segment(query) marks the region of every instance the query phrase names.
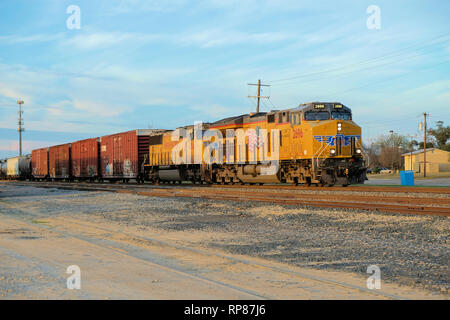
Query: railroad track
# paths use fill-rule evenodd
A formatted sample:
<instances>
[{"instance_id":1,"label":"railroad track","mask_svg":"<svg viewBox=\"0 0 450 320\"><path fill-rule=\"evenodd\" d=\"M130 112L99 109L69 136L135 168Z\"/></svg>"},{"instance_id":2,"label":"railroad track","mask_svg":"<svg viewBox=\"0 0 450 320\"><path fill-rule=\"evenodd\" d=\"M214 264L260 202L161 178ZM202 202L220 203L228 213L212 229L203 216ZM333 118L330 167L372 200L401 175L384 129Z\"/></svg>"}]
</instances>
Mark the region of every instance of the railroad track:
<instances>
[{"instance_id":1,"label":"railroad track","mask_svg":"<svg viewBox=\"0 0 450 320\"><path fill-rule=\"evenodd\" d=\"M290 205L302 205L316 207L366 210L393 213L431 215L450 216L450 197L432 197L418 196L410 197L398 195L398 193L410 193L401 187L394 187L389 196L385 195L387 187L372 187L320 188L307 188L288 186L224 186L215 186L211 187L190 185L185 186L177 185L156 186L150 185L127 184L67 183L61 182L18 182L14 184L50 188L87 191L103 191L134 194L145 196L162 197L173 197L202 198L216 200L247 201L252 201L274 203ZM357 188L359 192L377 192L381 195L351 194L342 191L355 191L351 188ZM431 188L432 193L448 194L449 188ZM296 190L306 190L311 192L289 192ZM281 192L273 192L274 188ZM430 188L419 188L429 190Z\"/></svg>"},{"instance_id":2,"label":"railroad track","mask_svg":"<svg viewBox=\"0 0 450 320\"><path fill-rule=\"evenodd\" d=\"M162 183L157 185L155 184L139 184L134 182L122 183L119 182L113 183L102 182L104 183L75 182L76 183L83 185L121 186L126 187L132 186L138 188L142 187L167 188L175 187L182 188L205 188L248 189L257 189L262 190L266 189L281 190L293 190L316 191L330 191L373 192L406 193L423 193L446 194L450 194L450 187L436 187L430 186L426 187L416 186L383 186L363 185L349 186L345 187L339 186L328 187L308 186L301 185L297 186L282 184L275 184L253 185L247 184L243 185L239 184L194 184L188 183L178 184ZM49 184L47 183L66 185L72 185L74 182L50 181L37 182L31 181L18 181L21 183L28 183ZM18 182L13 180L0 180L0 182Z\"/></svg>"},{"instance_id":3,"label":"railroad track","mask_svg":"<svg viewBox=\"0 0 450 320\"><path fill-rule=\"evenodd\" d=\"M155 188L171 188L175 187L180 188L202 188L247 189L251 190L252 189L262 190L266 189L279 190L321 191L328 191L337 192L341 191L354 192L378 192L401 193L422 193L445 194L450 194L450 187L440 187L400 186L384 186L362 185L342 187L342 186L325 187L311 186L297 186L282 184L275 184L253 185L247 184L243 185L239 184L193 184L189 183L177 184L166 183L156 184L140 184L132 182L126 183L119 183L121 182L111 183L103 182L103 183L51 181L36 182L32 181L28 181L0 180L0 182L13 182L33 184L47 184L70 185L77 184L85 186L111 186L128 188L131 186L135 188L146 188L150 187Z\"/></svg>"}]
</instances>

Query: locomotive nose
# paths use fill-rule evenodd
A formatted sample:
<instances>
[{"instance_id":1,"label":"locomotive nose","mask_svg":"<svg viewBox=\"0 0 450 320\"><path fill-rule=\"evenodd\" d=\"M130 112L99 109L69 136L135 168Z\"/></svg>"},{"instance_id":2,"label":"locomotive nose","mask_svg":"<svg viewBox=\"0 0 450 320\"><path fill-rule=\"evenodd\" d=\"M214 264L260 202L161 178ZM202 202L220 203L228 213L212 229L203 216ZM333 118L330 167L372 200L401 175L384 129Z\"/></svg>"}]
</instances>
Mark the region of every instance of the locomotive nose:
<instances>
[{"instance_id":1,"label":"locomotive nose","mask_svg":"<svg viewBox=\"0 0 450 320\"><path fill-rule=\"evenodd\" d=\"M360 144L361 135L360 134L360 127L356 125L353 121L341 120L330 120L328 121L324 121L320 124L314 127L313 134L317 144L318 141L317 149L322 149L322 154L331 157L347 157L360 154L361 153Z\"/></svg>"}]
</instances>

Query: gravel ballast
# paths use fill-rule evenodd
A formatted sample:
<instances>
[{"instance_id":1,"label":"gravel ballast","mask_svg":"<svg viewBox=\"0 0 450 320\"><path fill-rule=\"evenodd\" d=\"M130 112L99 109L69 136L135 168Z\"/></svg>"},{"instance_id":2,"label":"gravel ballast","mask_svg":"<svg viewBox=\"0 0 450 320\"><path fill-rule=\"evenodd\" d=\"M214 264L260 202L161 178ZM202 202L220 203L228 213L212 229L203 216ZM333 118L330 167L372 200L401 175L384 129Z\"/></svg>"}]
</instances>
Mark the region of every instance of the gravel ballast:
<instances>
[{"instance_id":1,"label":"gravel ballast","mask_svg":"<svg viewBox=\"0 0 450 320\"><path fill-rule=\"evenodd\" d=\"M28 207L36 219L60 215L81 216L85 219L99 219L123 225L173 232L207 232L216 236L202 239L200 246L220 249L235 254L249 255L305 267L330 270L338 270L366 274L367 266L376 265L380 267L382 280L448 293L450 272L448 264L450 257L449 243L450 223L447 217L383 213L366 211L335 209L320 209L301 206L289 206L260 203L221 201L187 198L160 198L104 192L87 192L17 186L0 182L0 201L20 203Z\"/></svg>"}]
</instances>

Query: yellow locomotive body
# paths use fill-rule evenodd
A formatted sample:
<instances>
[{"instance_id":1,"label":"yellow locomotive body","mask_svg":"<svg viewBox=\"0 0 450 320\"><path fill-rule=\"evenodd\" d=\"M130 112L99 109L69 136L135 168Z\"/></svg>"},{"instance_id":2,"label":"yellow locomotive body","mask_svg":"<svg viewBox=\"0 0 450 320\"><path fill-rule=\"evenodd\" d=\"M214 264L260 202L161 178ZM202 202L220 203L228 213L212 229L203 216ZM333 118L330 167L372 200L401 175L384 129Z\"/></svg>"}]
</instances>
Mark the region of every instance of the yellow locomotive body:
<instances>
[{"instance_id":1,"label":"yellow locomotive body","mask_svg":"<svg viewBox=\"0 0 450 320\"><path fill-rule=\"evenodd\" d=\"M351 110L340 103L316 103L304 104L292 109L256 113L227 118L213 123L203 123L176 129L151 138L149 152L149 160L146 166L147 178L154 181L186 181L216 183L274 183L281 182L326 185L358 183L365 182L365 168L361 150L361 128L352 121Z\"/></svg>"}]
</instances>

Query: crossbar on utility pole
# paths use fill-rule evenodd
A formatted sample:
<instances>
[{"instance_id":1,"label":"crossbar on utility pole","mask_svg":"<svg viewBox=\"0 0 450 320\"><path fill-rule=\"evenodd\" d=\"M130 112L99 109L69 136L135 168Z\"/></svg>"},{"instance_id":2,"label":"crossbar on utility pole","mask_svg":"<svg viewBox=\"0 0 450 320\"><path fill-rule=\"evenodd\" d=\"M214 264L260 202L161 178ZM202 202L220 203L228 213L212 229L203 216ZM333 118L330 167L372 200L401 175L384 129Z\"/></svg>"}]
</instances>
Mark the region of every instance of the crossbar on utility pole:
<instances>
[{"instance_id":1,"label":"crossbar on utility pole","mask_svg":"<svg viewBox=\"0 0 450 320\"><path fill-rule=\"evenodd\" d=\"M261 79L260 81L259 79L257 84L250 84L250 83L247 85L257 86L257 96L247 96L250 98L257 98L257 109L256 111L258 114L259 110L260 102L260 98L264 98L268 99L270 97L268 96L260 96L261 86L265 86L268 87L271 85L267 85L261 84Z\"/></svg>"}]
</instances>

